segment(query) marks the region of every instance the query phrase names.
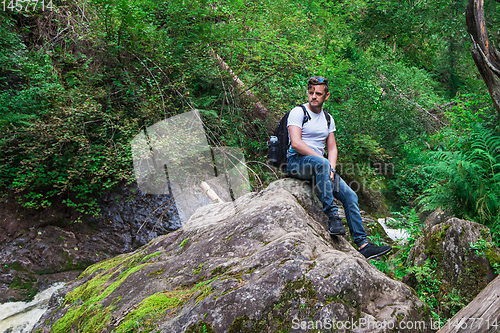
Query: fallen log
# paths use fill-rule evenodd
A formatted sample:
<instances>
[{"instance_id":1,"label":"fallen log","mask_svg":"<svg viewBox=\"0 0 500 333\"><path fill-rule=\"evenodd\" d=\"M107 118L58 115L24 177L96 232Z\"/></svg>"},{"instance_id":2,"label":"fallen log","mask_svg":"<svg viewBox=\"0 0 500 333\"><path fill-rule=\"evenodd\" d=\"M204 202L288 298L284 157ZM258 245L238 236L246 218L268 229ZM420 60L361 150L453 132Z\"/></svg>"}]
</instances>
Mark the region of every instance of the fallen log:
<instances>
[{"instance_id":1,"label":"fallen log","mask_svg":"<svg viewBox=\"0 0 500 333\"><path fill-rule=\"evenodd\" d=\"M258 118L265 119L267 114L267 110L265 107L249 89L247 89L245 85L242 81L233 71L227 63L212 49L211 52L211 56L215 61L221 70L225 72L229 73L234 86L237 92L244 97L245 100L252 104L255 113Z\"/></svg>"},{"instance_id":2,"label":"fallen log","mask_svg":"<svg viewBox=\"0 0 500 333\"><path fill-rule=\"evenodd\" d=\"M438 331L438 333L471 332L477 333L488 332L500 332L500 276L498 276L485 287L467 306L463 308Z\"/></svg>"}]
</instances>

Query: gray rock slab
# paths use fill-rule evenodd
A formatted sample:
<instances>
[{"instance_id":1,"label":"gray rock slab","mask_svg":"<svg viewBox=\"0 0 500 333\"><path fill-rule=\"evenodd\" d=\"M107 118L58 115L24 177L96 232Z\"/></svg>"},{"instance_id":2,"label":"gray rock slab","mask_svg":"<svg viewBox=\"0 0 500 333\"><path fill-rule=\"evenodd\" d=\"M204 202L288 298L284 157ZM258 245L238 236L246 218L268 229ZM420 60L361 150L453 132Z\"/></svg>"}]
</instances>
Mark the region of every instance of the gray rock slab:
<instances>
[{"instance_id":1,"label":"gray rock slab","mask_svg":"<svg viewBox=\"0 0 500 333\"><path fill-rule=\"evenodd\" d=\"M315 219L322 212L309 188L298 180L286 179L275 182L261 193L250 193L230 203L210 204L198 209L184 226L175 232L157 238L136 251L113 258L90 267L76 280L63 287L53 299L50 310L40 319L35 329L78 332L91 328L97 331L119 331L137 324L137 330L152 329L156 332L202 332L204 328L208 332L302 332L318 328L323 332L341 331L360 332L412 331L407 323L422 322L424 332L432 332L430 312L409 287L384 275L354 249L344 237L330 238L322 222Z\"/></svg>"}]
</instances>

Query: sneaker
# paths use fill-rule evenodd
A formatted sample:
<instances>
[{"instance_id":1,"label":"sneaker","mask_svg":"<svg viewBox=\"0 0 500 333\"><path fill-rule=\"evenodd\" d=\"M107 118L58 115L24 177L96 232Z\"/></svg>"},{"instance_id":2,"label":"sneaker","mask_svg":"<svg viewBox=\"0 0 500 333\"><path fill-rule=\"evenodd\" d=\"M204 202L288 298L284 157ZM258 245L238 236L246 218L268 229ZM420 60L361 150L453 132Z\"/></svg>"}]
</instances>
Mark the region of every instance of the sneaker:
<instances>
[{"instance_id":1,"label":"sneaker","mask_svg":"<svg viewBox=\"0 0 500 333\"><path fill-rule=\"evenodd\" d=\"M337 215L330 217L328 223L329 227L328 230L331 236L338 235L345 235L346 233L345 229L342 224L340 217Z\"/></svg>"},{"instance_id":2,"label":"sneaker","mask_svg":"<svg viewBox=\"0 0 500 333\"><path fill-rule=\"evenodd\" d=\"M376 246L369 243L367 245L360 250L358 251L367 259L372 259L378 257L387 253L391 251L392 247L388 245L389 246Z\"/></svg>"}]
</instances>

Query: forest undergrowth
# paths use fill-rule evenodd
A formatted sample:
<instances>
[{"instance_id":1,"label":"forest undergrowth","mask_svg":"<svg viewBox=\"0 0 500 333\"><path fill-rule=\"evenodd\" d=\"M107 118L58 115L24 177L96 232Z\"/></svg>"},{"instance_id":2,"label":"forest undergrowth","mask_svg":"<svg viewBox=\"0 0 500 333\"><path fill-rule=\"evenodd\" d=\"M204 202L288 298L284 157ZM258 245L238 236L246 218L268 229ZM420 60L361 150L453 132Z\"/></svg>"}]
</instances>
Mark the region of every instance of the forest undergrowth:
<instances>
[{"instance_id":1,"label":"forest undergrowth","mask_svg":"<svg viewBox=\"0 0 500 333\"><path fill-rule=\"evenodd\" d=\"M295 105L306 101L306 81L311 76L324 76L329 79L331 96L325 107L335 120L341 175L350 183L360 184L358 193L364 209L377 217L392 213L407 216L413 241L421 232L415 212L440 207L451 210L457 217L476 221L490 228L495 244L500 246L500 142L499 119L470 55L470 46L463 17L466 1L402 2L381 0L338 2L323 0L306 3L294 0L261 1L222 0L216 1L90 0L79 2L55 0L51 9L36 5L18 10L6 8L0 15L0 194L13 197L26 209L43 209L52 205L61 205L82 215L100 215L98 199L102 191L112 191L122 184L134 182L130 141L151 124L197 109L207 130L209 145L241 148L249 166L252 190L259 191L276 178L276 173L266 165L267 142L279 119ZM494 25L500 22L494 15L500 4L485 3L488 19ZM411 242L393 264L395 277L404 273L398 270ZM265 113L259 115L255 110L256 100L265 107ZM432 279L431 267L421 275ZM449 303L461 303L450 295Z\"/></svg>"}]
</instances>

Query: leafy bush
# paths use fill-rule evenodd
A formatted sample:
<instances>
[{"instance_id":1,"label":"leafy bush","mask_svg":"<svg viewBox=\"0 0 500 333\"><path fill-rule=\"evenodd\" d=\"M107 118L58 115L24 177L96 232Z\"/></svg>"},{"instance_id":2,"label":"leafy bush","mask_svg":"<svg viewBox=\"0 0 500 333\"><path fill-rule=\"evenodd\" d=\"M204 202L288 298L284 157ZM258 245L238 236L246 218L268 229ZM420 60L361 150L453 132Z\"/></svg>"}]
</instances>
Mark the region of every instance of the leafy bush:
<instances>
[{"instance_id":1,"label":"leafy bush","mask_svg":"<svg viewBox=\"0 0 500 333\"><path fill-rule=\"evenodd\" d=\"M34 51L29 51L19 35L13 32L14 22L6 13L2 12L0 16L2 23L0 29L0 130L5 130L7 126L19 127L29 124L29 120L37 119L49 110L52 105L52 101L57 100L62 88L58 79L52 69L52 64L48 56Z\"/></svg>"},{"instance_id":2,"label":"leafy bush","mask_svg":"<svg viewBox=\"0 0 500 333\"><path fill-rule=\"evenodd\" d=\"M383 193L394 203L394 208L403 207L407 205L413 205L415 200L423 191L429 187L431 183L437 180L436 175L424 167L432 161L429 150L419 147L409 147L405 145L402 152L395 165L395 172L393 177L388 177L388 190Z\"/></svg>"},{"instance_id":3,"label":"leafy bush","mask_svg":"<svg viewBox=\"0 0 500 333\"><path fill-rule=\"evenodd\" d=\"M492 232L498 229L499 216L500 180L500 135L493 131L478 125L473 130L468 143L469 149L458 151L440 151L433 153L436 163L427 167L432 172L439 176L442 181L435 183L433 187L426 190L420 201L424 206L426 210L432 210L438 207L451 208L456 216L477 221L491 228ZM493 237L498 241L498 233L494 233Z\"/></svg>"},{"instance_id":4,"label":"leafy bush","mask_svg":"<svg viewBox=\"0 0 500 333\"><path fill-rule=\"evenodd\" d=\"M95 194L106 189L112 189L119 181L130 179L130 152L129 141L138 130L137 123L128 121L122 122L118 116L107 113L89 96L82 95L78 96L73 91L73 98L80 100L74 107L60 106L47 113L42 120L35 121L13 140L5 140L0 160L3 166L0 171L2 186L6 186L20 194L20 203L30 208L38 208L50 205L54 197L63 200L67 206L75 208L82 213L93 214L98 213Z\"/></svg>"},{"instance_id":5,"label":"leafy bush","mask_svg":"<svg viewBox=\"0 0 500 333\"><path fill-rule=\"evenodd\" d=\"M387 150L386 154L393 155L399 152L401 147L409 141L423 143L428 136L427 131L431 119L425 111L433 108L436 103L441 103L441 99L434 91L435 84L431 76L424 71L404 64L388 57L384 59L376 58L368 52L352 68L353 81L345 87L345 102L334 113L334 117L340 124L338 132L339 141L351 148L355 145L353 139L355 135L364 134L369 135Z\"/></svg>"}]
</instances>

